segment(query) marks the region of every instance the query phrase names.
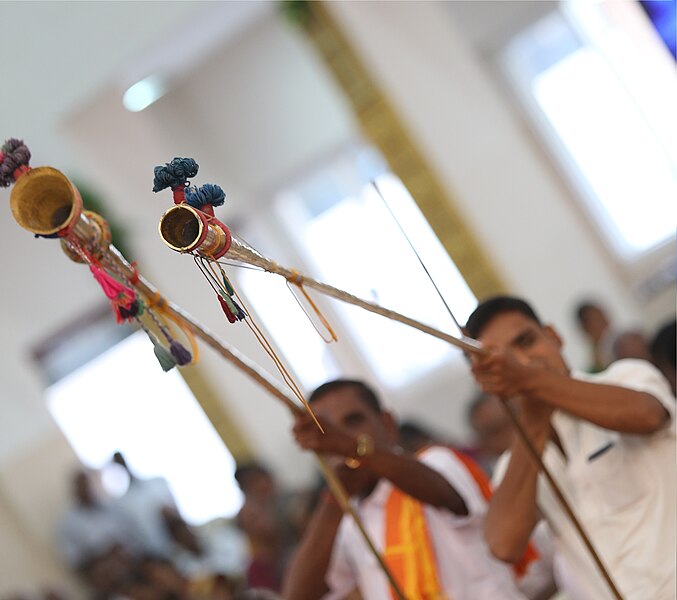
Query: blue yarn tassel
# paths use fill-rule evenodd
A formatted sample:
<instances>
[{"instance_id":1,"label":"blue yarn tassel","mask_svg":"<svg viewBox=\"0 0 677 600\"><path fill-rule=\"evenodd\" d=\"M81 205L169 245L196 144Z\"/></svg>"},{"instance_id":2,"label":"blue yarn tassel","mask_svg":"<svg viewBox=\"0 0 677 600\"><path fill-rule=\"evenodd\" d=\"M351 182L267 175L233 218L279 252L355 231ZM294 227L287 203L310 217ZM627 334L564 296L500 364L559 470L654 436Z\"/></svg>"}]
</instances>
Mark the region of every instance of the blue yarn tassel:
<instances>
[{"instance_id":1,"label":"blue yarn tassel","mask_svg":"<svg viewBox=\"0 0 677 600\"><path fill-rule=\"evenodd\" d=\"M185 191L186 202L195 208L199 209L205 204L209 204L215 207L223 205L225 201L225 193L221 187L215 184L211 184L207 183L199 188L187 188Z\"/></svg>"},{"instance_id":2,"label":"blue yarn tassel","mask_svg":"<svg viewBox=\"0 0 677 600\"><path fill-rule=\"evenodd\" d=\"M166 188L174 188L178 186L184 185L187 180L196 176L199 170L199 166L194 159L190 158L175 157L170 163L167 163L163 166L156 166L154 169L153 192L158 192Z\"/></svg>"}]
</instances>

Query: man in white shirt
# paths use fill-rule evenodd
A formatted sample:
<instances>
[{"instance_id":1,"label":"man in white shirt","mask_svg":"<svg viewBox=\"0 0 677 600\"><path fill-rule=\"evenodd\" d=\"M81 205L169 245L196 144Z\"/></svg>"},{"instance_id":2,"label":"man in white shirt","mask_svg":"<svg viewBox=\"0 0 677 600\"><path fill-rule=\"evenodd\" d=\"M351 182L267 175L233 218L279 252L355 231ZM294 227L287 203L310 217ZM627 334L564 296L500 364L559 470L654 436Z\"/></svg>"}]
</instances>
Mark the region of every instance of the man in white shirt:
<instances>
[{"instance_id":1,"label":"man in white shirt","mask_svg":"<svg viewBox=\"0 0 677 600\"><path fill-rule=\"evenodd\" d=\"M467 321L466 333L482 342L489 355L473 358L473 374L484 391L511 400L525 429L575 511L624 600L675 600L676 527L675 402L665 379L651 364L638 360L622 360L597 375L571 374L561 354L562 341L552 327L542 325L532 308L519 298L499 297L482 302ZM515 439L505 474L490 503L485 529L492 553L510 563L519 556L541 514L545 517L578 588L591 600L615 598L549 488L539 479L538 470L520 439Z\"/></svg>"},{"instance_id":2,"label":"man in white shirt","mask_svg":"<svg viewBox=\"0 0 677 600\"><path fill-rule=\"evenodd\" d=\"M300 447L340 458L337 472L344 482L369 535L381 553L406 597L436 600L510 600L524 598L516 589L511 571L491 556L481 533L487 504L477 483L460 458L448 448L432 447L419 455L419 460L395 448L398 429L390 414L383 412L373 391L359 381L339 380L322 385L310 397L311 406L326 431L323 435L308 416L299 418L293 430ZM351 519L343 514L332 496L325 495L315 512L286 577L283 597L296 600L343 599L356 587L365 600L393 600L394 596L387 579Z\"/></svg>"}]
</instances>

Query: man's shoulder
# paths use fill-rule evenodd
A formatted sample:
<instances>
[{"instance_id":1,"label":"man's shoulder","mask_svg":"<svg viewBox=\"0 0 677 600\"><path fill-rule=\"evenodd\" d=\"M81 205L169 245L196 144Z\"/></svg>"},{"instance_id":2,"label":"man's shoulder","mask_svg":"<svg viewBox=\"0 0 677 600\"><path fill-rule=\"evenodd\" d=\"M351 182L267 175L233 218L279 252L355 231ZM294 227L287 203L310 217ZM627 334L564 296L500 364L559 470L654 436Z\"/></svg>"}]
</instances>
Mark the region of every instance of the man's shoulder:
<instances>
[{"instance_id":1,"label":"man's shoulder","mask_svg":"<svg viewBox=\"0 0 677 600\"><path fill-rule=\"evenodd\" d=\"M576 371L572 373L572 378L595 383L606 383L622 385L625 383L631 384L640 382L646 379L656 379L661 380L663 377L659 370L652 364L645 360L628 358L618 360L610 364L605 370L595 373L586 373Z\"/></svg>"},{"instance_id":2,"label":"man's shoulder","mask_svg":"<svg viewBox=\"0 0 677 600\"><path fill-rule=\"evenodd\" d=\"M593 383L615 385L650 394L656 398L666 409L670 415L674 415L675 409L675 398L667 380L664 376L654 365L647 361L639 359L622 359L613 363L605 370L599 373L590 374L575 373L571 375L577 379Z\"/></svg>"}]
</instances>

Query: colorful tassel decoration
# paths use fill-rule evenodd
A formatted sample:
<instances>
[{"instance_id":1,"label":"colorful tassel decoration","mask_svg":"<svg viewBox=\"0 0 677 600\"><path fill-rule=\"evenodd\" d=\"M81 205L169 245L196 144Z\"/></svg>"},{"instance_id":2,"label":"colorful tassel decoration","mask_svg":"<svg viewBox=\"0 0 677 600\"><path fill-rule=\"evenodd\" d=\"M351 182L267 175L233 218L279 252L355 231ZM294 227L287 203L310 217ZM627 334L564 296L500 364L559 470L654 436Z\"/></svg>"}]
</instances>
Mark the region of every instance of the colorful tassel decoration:
<instances>
[{"instance_id":1,"label":"colorful tassel decoration","mask_svg":"<svg viewBox=\"0 0 677 600\"><path fill-rule=\"evenodd\" d=\"M158 192L166 188L175 188L184 186L187 180L196 176L200 167L193 158L186 158L176 157L169 163L167 163L163 166L155 166L154 171L153 192Z\"/></svg>"},{"instance_id":2,"label":"colorful tassel decoration","mask_svg":"<svg viewBox=\"0 0 677 600\"><path fill-rule=\"evenodd\" d=\"M170 352L162 345L154 334L144 327L147 334L154 347L154 353L160 365L164 372L167 372L176 366L176 362Z\"/></svg>"},{"instance_id":3,"label":"colorful tassel decoration","mask_svg":"<svg viewBox=\"0 0 677 600\"><path fill-rule=\"evenodd\" d=\"M140 308L139 303L135 308L134 305L136 298L134 291L127 287L121 284L99 267L94 265L90 265L90 269L93 275L101 286L105 294L109 299L116 315L117 322L121 323L134 317Z\"/></svg>"},{"instance_id":4,"label":"colorful tassel decoration","mask_svg":"<svg viewBox=\"0 0 677 600\"><path fill-rule=\"evenodd\" d=\"M144 304L137 298L132 302L129 308L122 306L119 307L118 311L122 318L126 320L130 320L137 317L141 316L145 310Z\"/></svg>"},{"instance_id":5,"label":"colorful tassel decoration","mask_svg":"<svg viewBox=\"0 0 677 600\"><path fill-rule=\"evenodd\" d=\"M29 163L31 157L31 153L22 140L11 138L4 143L0 149L0 187L8 187L12 184L24 173L30 170Z\"/></svg>"},{"instance_id":6,"label":"colorful tassel decoration","mask_svg":"<svg viewBox=\"0 0 677 600\"><path fill-rule=\"evenodd\" d=\"M192 355L181 343L176 340L172 340L170 344L170 350L171 354L175 361L179 366L183 366L192 363Z\"/></svg>"},{"instance_id":7,"label":"colorful tassel decoration","mask_svg":"<svg viewBox=\"0 0 677 600\"><path fill-rule=\"evenodd\" d=\"M221 305L223 311L227 317L228 321L231 323L235 323L237 320L236 316L229 306L225 296L217 293L217 297Z\"/></svg>"},{"instance_id":8,"label":"colorful tassel decoration","mask_svg":"<svg viewBox=\"0 0 677 600\"><path fill-rule=\"evenodd\" d=\"M187 203L197 209L201 209L205 205L209 205L213 207L217 207L223 205L225 201L225 193L221 187L215 184L208 183L199 188L189 187L185 189L185 198Z\"/></svg>"}]
</instances>

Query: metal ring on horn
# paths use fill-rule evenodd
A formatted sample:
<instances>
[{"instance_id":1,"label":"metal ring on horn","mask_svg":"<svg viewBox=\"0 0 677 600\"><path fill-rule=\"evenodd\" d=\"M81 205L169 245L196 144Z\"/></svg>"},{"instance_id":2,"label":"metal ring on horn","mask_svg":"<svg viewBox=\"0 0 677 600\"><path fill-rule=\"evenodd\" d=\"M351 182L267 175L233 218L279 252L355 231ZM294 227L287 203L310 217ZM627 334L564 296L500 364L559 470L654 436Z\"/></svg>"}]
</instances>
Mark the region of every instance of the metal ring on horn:
<instances>
[{"instance_id":1,"label":"metal ring on horn","mask_svg":"<svg viewBox=\"0 0 677 600\"><path fill-rule=\"evenodd\" d=\"M181 253L196 252L205 257L217 259L224 255L230 245L231 238L230 233L218 220L187 204L184 203L170 207L161 217L159 225L159 232L165 244L174 250Z\"/></svg>"}]
</instances>

